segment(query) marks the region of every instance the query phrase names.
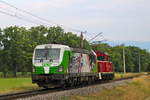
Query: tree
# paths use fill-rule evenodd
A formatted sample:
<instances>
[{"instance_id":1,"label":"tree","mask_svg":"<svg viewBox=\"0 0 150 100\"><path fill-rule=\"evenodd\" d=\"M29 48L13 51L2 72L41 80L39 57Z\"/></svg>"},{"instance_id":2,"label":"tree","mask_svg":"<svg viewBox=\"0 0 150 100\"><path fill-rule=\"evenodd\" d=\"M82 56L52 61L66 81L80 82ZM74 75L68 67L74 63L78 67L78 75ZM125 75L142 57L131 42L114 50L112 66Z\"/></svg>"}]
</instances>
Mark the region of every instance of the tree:
<instances>
[{"instance_id":1,"label":"tree","mask_svg":"<svg viewBox=\"0 0 150 100\"><path fill-rule=\"evenodd\" d=\"M70 32L64 32L64 30L60 27L59 26L55 27L46 27L42 26L32 27L28 29L24 27L12 26L4 29L0 29L0 47L5 47L2 49L0 49L0 69L3 73L6 78L8 72L12 72L14 77L18 76L16 74L18 71L23 73L24 74L27 72L31 71L32 65L32 56L34 49L37 45L44 44L55 43L60 44L67 45L74 48L80 48L80 37ZM119 72L123 72L123 61L122 52L123 48L125 48L126 64L126 68L127 72L138 72L139 67L139 61L138 57L140 56L142 71L146 71L150 70L150 53L147 51L134 46L127 46L121 45L113 47L105 43L90 45L88 41L85 38L83 41L83 48L85 49L89 49L98 50L109 54L111 58L110 62L111 61L112 61L115 68L115 71Z\"/></svg>"},{"instance_id":2,"label":"tree","mask_svg":"<svg viewBox=\"0 0 150 100\"><path fill-rule=\"evenodd\" d=\"M0 70L1 68L4 73L6 77L6 72L13 72L13 76L15 77L17 76L16 74L18 71L23 73L21 74L23 74L26 72L31 71L32 61L32 56L34 49L37 45L43 44L54 43L62 44L71 46L72 47L80 47L80 37L70 32L65 33L63 29L60 27L46 27L42 26L32 27L29 29L24 28L26 27L10 26L12 27L8 27L2 30L0 30L0 45L4 45L4 49L0 51L1 58L0 56L1 62L0 60L1 65ZM84 48L89 48L89 46L90 46L86 40L84 40L85 44Z\"/></svg>"}]
</instances>

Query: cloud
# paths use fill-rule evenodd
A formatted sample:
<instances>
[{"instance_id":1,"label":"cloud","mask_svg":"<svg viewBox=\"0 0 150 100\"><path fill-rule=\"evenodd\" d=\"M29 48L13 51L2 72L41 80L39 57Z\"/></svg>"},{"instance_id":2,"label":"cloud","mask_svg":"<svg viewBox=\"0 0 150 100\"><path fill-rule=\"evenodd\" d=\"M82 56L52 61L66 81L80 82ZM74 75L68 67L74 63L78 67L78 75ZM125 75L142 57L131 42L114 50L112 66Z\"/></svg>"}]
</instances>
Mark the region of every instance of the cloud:
<instances>
[{"instance_id":1,"label":"cloud","mask_svg":"<svg viewBox=\"0 0 150 100\"><path fill-rule=\"evenodd\" d=\"M10 0L12 1L8 0L7 1L16 6L20 8L24 9L42 17L64 25L67 26L77 29L82 30L86 30L92 33L104 32L104 34L106 38L110 38L110 40L127 40L127 39L131 40L135 39L136 40L150 40L150 29L149 31L150 22L149 17L150 19L150 8L149 3L150 5L150 0ZM1 26L5 24L6 25L10 25L13 23L14 26L15 22L16 21L9 20L5 18L0 16L0 18L5 20L7 20L0 23ZM23 23L23 24L27 25L31 24L27 24ZM15 23L18 24L18 22Z\"/></svg>"}]
</instances>

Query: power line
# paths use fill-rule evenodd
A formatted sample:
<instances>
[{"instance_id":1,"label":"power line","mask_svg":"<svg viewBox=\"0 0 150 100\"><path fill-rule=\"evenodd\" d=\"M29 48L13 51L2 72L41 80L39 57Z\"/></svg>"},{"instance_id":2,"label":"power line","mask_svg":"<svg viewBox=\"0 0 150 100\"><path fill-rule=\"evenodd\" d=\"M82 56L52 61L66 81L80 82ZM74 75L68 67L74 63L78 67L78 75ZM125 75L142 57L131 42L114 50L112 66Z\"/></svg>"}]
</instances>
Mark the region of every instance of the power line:
<instances>
[{"instance_id":1,"label":"power line","mask_svg":"<svg viewBox=\"0 0 150 100\"><path fill-rule=\"evenodd\" d=\"M92 38L88 41L90 42L97 37L103 33L101 31L100 33L96 35Z\"/></svg>"},{"instance_id":2,"label":"power line","mask_svg":"<svg viewBox=\"0 0 150 100\"><path fill-rule=\"evenodd\" d=\"M30 19L27 19L27 17L12 10L14 10L6 9L6 8L0 7L1 10L3 10L3 11L1 11L1 13L7 15L11 16L11 17L16 17L16 18L19 18L20 20L24 20L25 21L27 20L27 22L34 23L34 24L37 24L37 23L41 25L51 26L49 24L45 23L44 22L40 21L37 22L37 21L34 20L35 21L31 20L31 18ZM4 11L6 11L4 12ZM10 14L10 13L12 13ZM9 12L9 13L8 13ZM24 18L23 17L24 17ZM32 21L32 22L31 22Z\"/></svg>"},{"instance_id":3,"label":"power line","mask_svg":"<svg viewBox=\"0 0 150 100\"><path fill-rule=\"evenodd\" d=\"M43 20L47 22L48 20L45 19L31 13L22 9L16 7L2 0L0 0L0 2L1 2L17 10L27 14L32 16L38 19ZM55 24L56 24L56 23L55 22Z\"/></svg>"},{"instance_id":4,"label":"power line","mask_svg":"<svg viewBox=\"0 0 150 100\"><path fill-rule=\"evenodd\" d=\"M37 24L42 25L40 24L44 22L41 22L39 23L34 21L30 19L24 18L24 16L20 14L20 16L17 15L19 14L17 14L11 10L5 9L4 7L4 10L1 6L0 9L7 11L9 11L15 14L11 14L7 12L5 12L0 10L0 13L13 17L21 20L35 24ZM98 34L88 41L90 42L91 41L100 35L102 35L102 32ZM86 30L85 32L81 32L84 34L88 33L87 32ZM104 41L106 40L102 40L100 42ZM104 38L103 35L102 38ZM79 30L78 32L80 32ZM99 42L98 40L97 42ZM21 16L22 16L22 17L21 18ZM44 23L44 24L45 24L46 23Z\"/></svg>"},{"instance_id":5,"label":"power line","mask_svg":"<svg viewBox=\"0 0 150 100\"><path fill-rule=\"evenodd\" d=\"M35 20L33 21L33 20L31 20L31 18L27 19L27 17L26 16L16 12L12 10L6 8L0 7L1 10L3 10L3 11L1 11L1 13L7 15L11 16L11 17L16 17L16 18L19 18L20 20L24 20L25 21L27 20L27 22L34 23L34 24L37 24L37 23L41 25L46 25L49 26L49 24L43 22L45 22L39 21L38 22L36 21ZM11 13L11 14L10 13ZM32 22L31 22L32 21ZM38 23L39 22L39 23Z\"/></svg>"},{"instance_id":6,"label":"power line","mask_svg":"<svg viewBox=\"0 0 150 100\"><path fill-rule=\"evenodd\" d=\"M1 7L0 8L1 9L9 12L13 12L14 13L14 11L12 11L12 10Z\"/></svg>"},{"instance_id":7,"label":"power line","mask_svg":"<svg viewBox=\"0 0 150 100\"><path fill-rule=\"evenodd\" d=\"M5 12L0 10L0 13L13 17L17 18L18 19L22 20L35 24L39 24L39 23L26 19L23 18L16 15Z\"/></svg>"},{"instance_id":8,"label":"power line","mask_svg":"<svg viewBox=\"0 0 150 100\"><path fill-rule=\"evenodd\" d=\"M0 0L0 2L9 6L17 10L27 14L36 18L42 21L46 22L50 22L58 26L64 27L65 29L65 27L73 31L78 32L83 32L80 30L72 28L62 25L56 23L48 20L44 18L38 16L34 14L32 14L32 13L22 9L16 7L2 0ZM51 25L50 24L50 26L51 26Z\"/></svg>"}]
</instances>

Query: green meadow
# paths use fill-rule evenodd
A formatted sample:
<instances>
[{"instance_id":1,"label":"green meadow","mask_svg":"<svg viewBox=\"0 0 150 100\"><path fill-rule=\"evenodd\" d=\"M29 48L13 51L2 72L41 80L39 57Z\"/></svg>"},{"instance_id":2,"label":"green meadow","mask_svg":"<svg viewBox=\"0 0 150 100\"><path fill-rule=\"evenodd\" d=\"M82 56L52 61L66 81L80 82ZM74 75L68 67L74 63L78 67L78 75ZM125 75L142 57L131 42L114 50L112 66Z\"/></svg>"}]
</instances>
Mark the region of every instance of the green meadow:
<instances>
[{"instance_id":1,"label":"green meadow","mask_svg":"<svg viewBox=\"0 0 150 100\"><path fill-rule=\"evenodd\" d=\"M31 78L0 78L0 94L11 93L24 91L28 91L38 89L38 86L36 84L32 84Z\"/></svg>"},{"instance_id":2,"label":"green meadow","mask_svg":"<svg viewBox=\"0 0 150 100\"><path fill-rule=\"evenodd\" d=\"M12 93L25 91L29 91L39 89L39 88L36 84L32 84L32 82L31 77L28 77L24 78L0 78L0 94ZM148 74L146 73L125 73L127 74L119 73L115 73L115 79L119 79L121 78L134 76L140 74Z\"/></svg>"}]
</instances>

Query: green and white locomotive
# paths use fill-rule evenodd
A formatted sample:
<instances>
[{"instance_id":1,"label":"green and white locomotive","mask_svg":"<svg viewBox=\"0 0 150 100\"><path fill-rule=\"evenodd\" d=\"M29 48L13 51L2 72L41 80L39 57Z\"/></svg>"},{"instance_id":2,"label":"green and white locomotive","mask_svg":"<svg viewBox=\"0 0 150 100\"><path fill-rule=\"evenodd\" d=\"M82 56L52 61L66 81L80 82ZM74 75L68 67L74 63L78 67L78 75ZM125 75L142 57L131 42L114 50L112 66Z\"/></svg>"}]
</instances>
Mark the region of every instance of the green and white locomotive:
<instances>
[{"instance_id":1,"label":"green and white locomotive","mask_svg":"<svg viewBox=\"0 0 150 100\"><path fill-rule=\"evenodd\" d=\"M98 79L99 78L99 74L97 72L96 54L92 51L81 49L77 49L69 47L69 46L57 44L43 44L45 45L40 45L36 46L36 47L33 54L33 58L32 77L32 81L33 83L37 83L40 87L49 88L49 87L68 86L72 86L93 81Z\"/></svg>"}]
</instances>

